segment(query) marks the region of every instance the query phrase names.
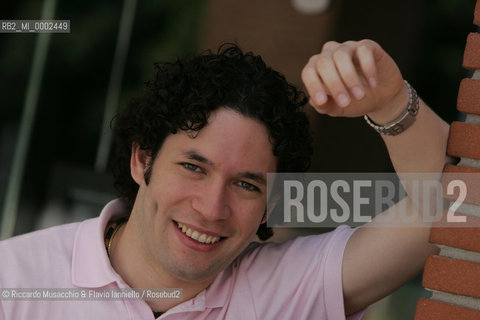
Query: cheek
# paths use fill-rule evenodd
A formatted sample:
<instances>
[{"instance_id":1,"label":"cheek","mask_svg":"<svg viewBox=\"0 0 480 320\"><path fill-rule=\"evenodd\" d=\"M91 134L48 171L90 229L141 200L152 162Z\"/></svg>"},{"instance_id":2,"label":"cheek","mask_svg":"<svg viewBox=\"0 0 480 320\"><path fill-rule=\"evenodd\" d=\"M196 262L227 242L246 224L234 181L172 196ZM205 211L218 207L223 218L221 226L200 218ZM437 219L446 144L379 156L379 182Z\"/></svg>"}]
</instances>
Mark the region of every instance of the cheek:
<instances>
[{"instance_id":1,"label":"cheek","mask_svg":"<svg viewBox=\"0 0 480 320\"><path fill-rule=\"evenodd\" d=\"M262 220L265 211L265 207L264 203L260 204L253 204L249 205L244 202L237 206L242 209L238 211L235 215L238 225L242 225L246 231L247 229L249 234L253 233L254 236Z\"/></svg>"},{"instance_id":2,"label":"cheek","mask_svg":"<svg viewBox=\"0 0 480 320\"><path fill-rule=\"evenodd\" d=\"M188 189L188 185L181 179L176 178L171 174L166 173L160 177L156 176L150 185L151 192L153 197L159 201L166 202L174 201L182 197L187 193Z\"/></svg>"}]
</instances>

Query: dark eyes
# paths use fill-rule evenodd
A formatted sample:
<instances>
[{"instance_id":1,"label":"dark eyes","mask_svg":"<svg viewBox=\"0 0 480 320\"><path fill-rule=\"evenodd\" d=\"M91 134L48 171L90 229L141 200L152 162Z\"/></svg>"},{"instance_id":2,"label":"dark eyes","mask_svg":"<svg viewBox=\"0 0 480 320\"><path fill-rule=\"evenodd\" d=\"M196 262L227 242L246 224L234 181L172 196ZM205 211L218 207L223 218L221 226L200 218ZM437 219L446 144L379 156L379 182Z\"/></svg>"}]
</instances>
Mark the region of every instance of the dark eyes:
<instances>
[{"instance_id":1,"label":"dark eyes","mask_svg":"<svg viewBox=\"0 0 480 320\"><path fill-rule=\"evenodd\" d=\"M202 172L202 168L196 165L189 163L181 163L182 166L186 169L193 172Z\"/></svg>"},{"instance_id":2,"label":"dark eyes","mask_svg":"<svg viewBox=\"0 0 480 320\"><path fill-rule=\"evenodd\" d=\"M254 185L244 181L238 181L237 184L238 185L245 190L246 190L250 192L256 192L260 191L259 188L258 188Z\"/></svg>"},{"instance_id":3,"label":"dark eyes","mask_svg":"<svg viewBox=\"0 0 480 320\"><path fill-rule=\"evenodd\" d=\"M234 184L249 192L260 192L260 189L256 186L250 183L243 181L239 180ZM191 163L185 162L181 162L183 163L180 163L186 170L197 173L201 173L205 171L199 166Z\"/></svg>"}]
</instances>

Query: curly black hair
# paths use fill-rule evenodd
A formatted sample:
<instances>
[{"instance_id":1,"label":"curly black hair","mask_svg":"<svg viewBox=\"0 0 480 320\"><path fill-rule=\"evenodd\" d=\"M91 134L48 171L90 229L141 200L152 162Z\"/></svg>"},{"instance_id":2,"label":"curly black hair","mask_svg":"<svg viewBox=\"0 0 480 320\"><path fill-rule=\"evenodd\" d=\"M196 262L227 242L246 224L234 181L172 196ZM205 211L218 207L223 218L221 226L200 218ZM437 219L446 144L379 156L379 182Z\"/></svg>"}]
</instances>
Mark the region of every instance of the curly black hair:
<instances>
[{"instance_id":1,"label":"curly black hair","mask_svg":"<svg viewBox=\"0 0 480 320\"><path fill-rule=\"evenodd\" d=\"M306 95L300 90L288 83L283 75L267 66L260 56L243 52L236 44L222 44L216 54L209 51L169 63L155 64L156 73L153 80L146 82L146 89L143 96L131 100L123 111L117 115L114 124L114 133L116 145L115 154L111 163L115 187L128 207L132 208L139 187L130 175L130 160L132 144L134 141L154 159L167 136L181 130L199 131L208 124L209 115L220 107L229 108L263 123L268 130L273 147L273 153L277 158L278 172L302 172L309 168L312 149L312 139L308 121L303 109L307 101ZM274 232L263 223L256 232L260 239L267 240ZM149 169L145 178L147 183L149 179Z\"/></svg>"}]
</instances>

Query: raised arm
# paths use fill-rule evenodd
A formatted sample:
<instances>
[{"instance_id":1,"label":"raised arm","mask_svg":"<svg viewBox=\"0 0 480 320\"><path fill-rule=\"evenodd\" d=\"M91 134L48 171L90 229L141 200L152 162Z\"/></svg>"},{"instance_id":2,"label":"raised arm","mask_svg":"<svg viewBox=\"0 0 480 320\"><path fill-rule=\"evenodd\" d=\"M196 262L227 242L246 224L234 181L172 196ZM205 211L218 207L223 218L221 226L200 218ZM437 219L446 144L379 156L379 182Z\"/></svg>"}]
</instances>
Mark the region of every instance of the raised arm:
<instances>
[{"instance_id":1,"label":"raised arm","mask_svg":"<svg viewBox=\"0 0 480 320\"><path fill-rule=\"evenodd\" d=\"M351 41L343 43L330 42L325 45L321 53L312 57L302 72L302 79L311 98L310 103L320 113L335 116L355 117L367 114L374 123L383 125L391 122L404 112L409 101L408 89L397 66L391 57L375 42L367 40L356 42ZM363 227L356 231L349 241L344 255L343 272L343 285L346 314L353 313L386 296L420 272L428 255L438 250L428 242L429 229L411 225L421 221L415 221L401 227ZM397 173L418 172L441 172L446 160L446 148L449 126L439 117L420 99L419 110L414 123L406 130L395 136L382 135ZM412 207L411 202L407 196L405 207L407 211Z\"/></svg>"}]
</instances>

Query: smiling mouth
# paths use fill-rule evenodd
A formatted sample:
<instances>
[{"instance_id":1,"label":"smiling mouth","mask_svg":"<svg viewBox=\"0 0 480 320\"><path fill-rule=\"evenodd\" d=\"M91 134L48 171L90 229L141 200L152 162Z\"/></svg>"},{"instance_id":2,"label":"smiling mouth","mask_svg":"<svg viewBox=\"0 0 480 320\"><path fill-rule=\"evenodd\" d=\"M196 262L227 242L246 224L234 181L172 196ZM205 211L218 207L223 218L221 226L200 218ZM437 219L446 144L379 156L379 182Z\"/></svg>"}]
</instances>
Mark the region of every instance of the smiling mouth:
<instances>
[{"instance_id":1,"label":"smiling mouth","mask_svg":"<svg viewBox=\"0 0 480 320\"><path fill-rule=\"evenodd\" d=\"M205 244L214 244L226 238L224 237L214 236L208 235L192 229L176 221L174 221L180 231L192 239L200 243Z\"/></svg>"}]
</instances>

